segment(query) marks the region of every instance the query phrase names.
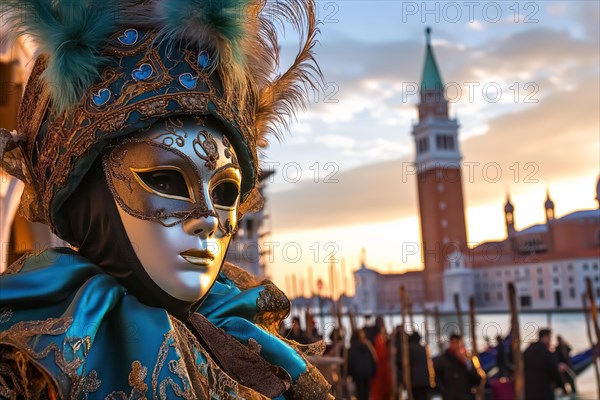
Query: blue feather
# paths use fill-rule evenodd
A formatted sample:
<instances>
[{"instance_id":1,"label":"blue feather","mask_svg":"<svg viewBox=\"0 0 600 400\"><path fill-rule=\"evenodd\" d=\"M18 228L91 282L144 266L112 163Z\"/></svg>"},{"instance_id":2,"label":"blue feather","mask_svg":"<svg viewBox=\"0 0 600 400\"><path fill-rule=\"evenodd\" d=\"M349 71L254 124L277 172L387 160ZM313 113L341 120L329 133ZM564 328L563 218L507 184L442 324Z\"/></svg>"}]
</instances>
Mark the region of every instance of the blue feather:
<instances>
[{"instance_id":1,"label":"blue feather","mask_svg":"<svg viewBox=\"0 0 600 400\"><path fill-rule=\"evenodd\" d=\"M43 76L51 91L53 108L56 112L60 113L78 104L85 93L98 77L100 69L104 61L100 53L107 40L117 29L121 23L121 11L124 2L116 0L1 0L0 18L6 18L8 25L17 35L28 34L35 40L41 53L49 55L49 65Z\"/></svg>"},{"instance_id":2,"label":"blue feather","mask_svg":"<svg viewBox=\"0 0 600 400\"><path fill-rule=\"evenodd\" d=\"M172 41L186 35L181 34L182 27L197 25L201 27L212 35L219 36L231 44L236 59L241 60L242 57L240 43L245 33L244 28L245 10L252 0L171 0L162 2L162 21L163 26L162 33L165 38Z\"/></svg>"}]
</instances>

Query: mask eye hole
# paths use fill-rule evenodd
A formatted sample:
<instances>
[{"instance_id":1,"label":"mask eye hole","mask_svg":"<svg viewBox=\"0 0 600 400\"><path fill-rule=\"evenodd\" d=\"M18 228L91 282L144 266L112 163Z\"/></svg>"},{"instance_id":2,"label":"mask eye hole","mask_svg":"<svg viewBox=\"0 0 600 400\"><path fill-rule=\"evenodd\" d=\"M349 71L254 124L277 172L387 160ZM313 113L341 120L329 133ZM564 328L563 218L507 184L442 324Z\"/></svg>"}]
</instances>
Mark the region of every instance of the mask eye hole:
<instances>
[{"instance_id":1,"label":"mask eye hole","mask_svg":"<svg viewBox=\"0 0 600 400\"><path fill-rule=\"evenodd\" d=\"M215 207L226 208L232 209L236 204L239 194L239 190L238 186L235 182L231 181L223 181L216 184L213 188L211 192L211 198L212 202Z\"/></svg>"},{"instance_id":2,"label":"mask eye hole","mask_svg":"<svg viewBox=\"0 0 600 400\"><path fill-rule=\"evenodd\" d=\"M179 169L171 168L156 168L152 169L131 169L136 179L145 190L163 197L193 202L193 195L190 189L184 174Z\"/></svg>"}]
</instances>

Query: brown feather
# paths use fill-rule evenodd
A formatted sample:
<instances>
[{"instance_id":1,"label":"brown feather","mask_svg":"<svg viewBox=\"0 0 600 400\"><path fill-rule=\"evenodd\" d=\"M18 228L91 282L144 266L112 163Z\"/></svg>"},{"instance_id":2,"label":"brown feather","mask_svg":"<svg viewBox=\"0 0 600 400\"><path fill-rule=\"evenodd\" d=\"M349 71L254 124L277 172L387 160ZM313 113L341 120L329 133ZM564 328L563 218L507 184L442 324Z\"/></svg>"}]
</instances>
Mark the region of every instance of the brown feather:
<instances>
[{"instance_id":1,"label":"brown feather","mask_svg":"<svg viewBox=\"0 0 600 400\"><path fill-rule=\"evenodd\" d=\"M322 74L314 58L313 49L317 42L315 36L319 33L318 24L315 14L315 5L313 0L292 0L286 3L276 2L271 10L272 18L285 18L300 35L304 42L293 63L286 71L260 90L256 114L257 143L262 146L266 146L268 142L268 134L280 138L279 127L286 128L290 119L294 117L296 108L305 108L308 88L318 90L318 83L323 81Z\"/></svg>"}]
</instances>

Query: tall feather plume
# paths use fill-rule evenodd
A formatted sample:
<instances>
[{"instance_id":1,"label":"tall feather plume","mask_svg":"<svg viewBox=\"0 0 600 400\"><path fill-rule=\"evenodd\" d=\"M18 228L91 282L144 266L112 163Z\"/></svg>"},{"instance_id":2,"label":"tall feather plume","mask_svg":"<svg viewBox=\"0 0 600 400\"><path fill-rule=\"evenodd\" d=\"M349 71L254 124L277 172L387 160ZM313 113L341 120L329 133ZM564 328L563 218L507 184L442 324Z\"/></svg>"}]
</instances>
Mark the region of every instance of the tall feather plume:
<instances>
[{"instance_id":1,"label":"tall feather plume","mask_svg":"<svg viewBox=\"0 0 600 400\"><path fill-rule=\"evenodd\" d=\"M48 67L42 76L50 90L54 111L60 113L79 103L82 97L99 75L99 70L103 62L100 52L107 40L116 30L120 23L122 14L120 10L126 2L117 0L1 0L0 19L5 21L7 31L11 33L11 39L24 35L31 37L38 47L38 53L45 54L49 57Z\"/></svg>"},{"instance_id":2,"label":"tall feather plume","mask_svg":"<svg viewBox=\"0 0 600 400\"><path fill-rule=\"evenodd\" d=\"M314 58L313 49L317 42L316 37L319 31L315 14L315 5L313 0L289 0L285 2L274 0L267 4L265 18L270 21L276 21L282 24L290 23L300 36L300 49L290 67L283 73L276 77L268 84L260 88L256 114L257 143L263 147L268 144L268 134L280 138L278 127L287 127L289 119L294 117L296 108L304 108L306 104L307 92L309 88L318 89L317 83L322 81L322 74ZM277 63L280 61L277 53Z\"/></svg>"}]
</instances>

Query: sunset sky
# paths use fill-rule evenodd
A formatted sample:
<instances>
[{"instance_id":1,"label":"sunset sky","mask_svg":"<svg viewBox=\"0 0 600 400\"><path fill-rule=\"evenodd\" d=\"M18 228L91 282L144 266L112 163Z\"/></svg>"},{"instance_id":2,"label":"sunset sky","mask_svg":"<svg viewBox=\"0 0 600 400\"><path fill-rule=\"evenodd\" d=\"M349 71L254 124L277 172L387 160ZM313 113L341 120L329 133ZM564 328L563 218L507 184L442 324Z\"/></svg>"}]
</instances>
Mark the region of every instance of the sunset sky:
<instances>
[{"instance_id":1,"label":"sunset sky","mask_svg":"<svg viewBox=\"0 0 600 400\"><path fill-rule=\"evenodd\" d=\"M415 152L410 129L417 118L416 105L420 99L413 89L420 81L425 49L425 26L432 26L432 42L449 98L451 116L458 118L460 143L464 164L463 179L469 242L476 242L504 238L503 205L508 192L514 205L517 229L544 221L543 203L548 189L556 205L556 213L559 217L575 210L596 208L595 189L600 170L599 109L600 42L598 2L425 2L390 1L361 1L318 1L319 17L323 22L316 55L325 78L325 88L313 96L306 112L300 113L283 143L273 142L262 161L277 171L267 190L273 259L268 272L281 287L286 288L286 276L294 273L305 278L308 267L313 266L315 276L327 280L327 255L335 249L337 259L344 258L348 285L352 284L349 273L357 268L361 249L365 247L368 265L383 272L422 267L420 255L414 248L420 239L415 177L411 165ZM282 50L288 59L296 39L290 33Z\"/></svg>"}]
</instances>

